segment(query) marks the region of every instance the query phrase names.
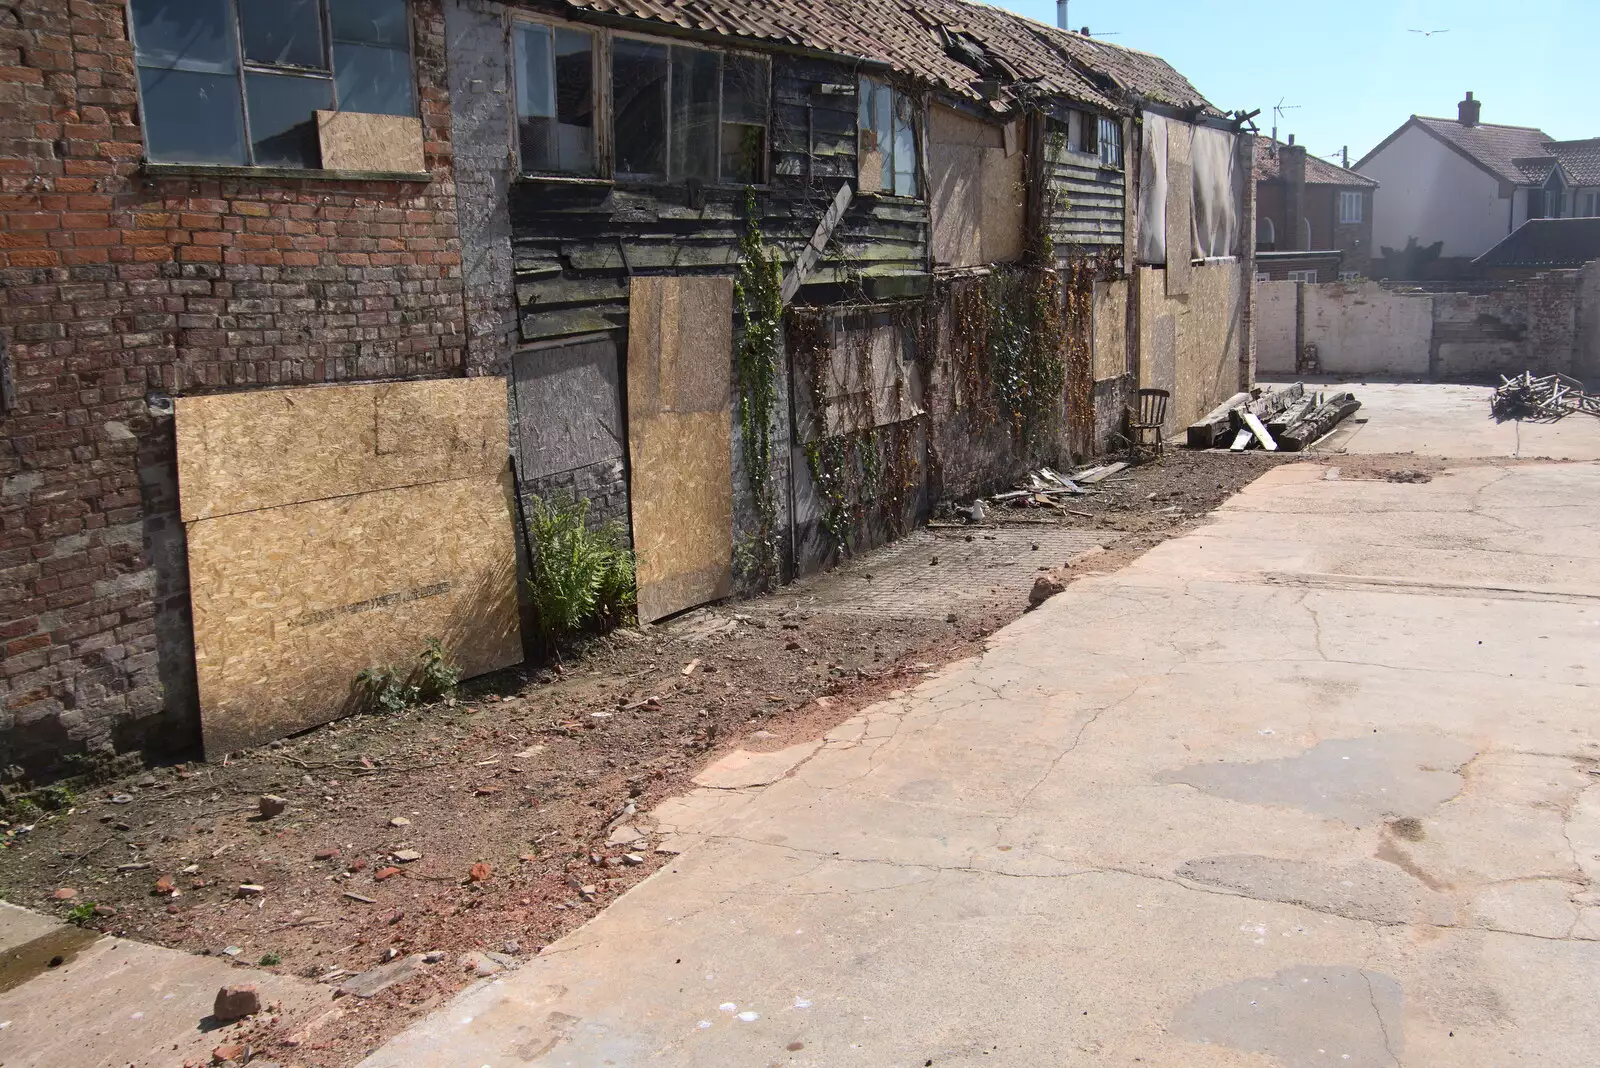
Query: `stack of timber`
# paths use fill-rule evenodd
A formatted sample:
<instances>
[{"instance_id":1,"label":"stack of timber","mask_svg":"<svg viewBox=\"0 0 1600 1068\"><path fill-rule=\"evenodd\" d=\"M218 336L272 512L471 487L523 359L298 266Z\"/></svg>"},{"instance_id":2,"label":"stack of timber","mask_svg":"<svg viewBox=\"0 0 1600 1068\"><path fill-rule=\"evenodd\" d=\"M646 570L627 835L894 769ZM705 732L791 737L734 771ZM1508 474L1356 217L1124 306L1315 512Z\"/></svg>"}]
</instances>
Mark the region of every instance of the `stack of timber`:
<instances>
[{"instance_id":1,"label":"stack of timber","mask_svg":"<svg viewBox=\"0 0 1600 1068\"><path fill-rule=\"evenodd\" d=\"M1559 373L1536 378L1526 371L1516 378L1503 376L1491 399L1491 415L1499 424L1509 420L1540 422L1554 422L1576 411L1600 417L1600 394L1585 392L1581 382Z\"/></svg>"},{"instance_id":2,"label":"stack of timber","mask_svg":"<svg viewBox=\"0 0 1600 1068\"><path fill-rule=\"evenodd\" d=\"M1226 446L1231 451L1259 448L1269 451L1300 452L1322 437L1361 406L1350 392L1327 395L1306 392L1303 384L1298 382L1286 388L1254 394L1238 393L1189 427L1187 444L1191 448L1210 448Z\"/></svg>"}]
</instances>

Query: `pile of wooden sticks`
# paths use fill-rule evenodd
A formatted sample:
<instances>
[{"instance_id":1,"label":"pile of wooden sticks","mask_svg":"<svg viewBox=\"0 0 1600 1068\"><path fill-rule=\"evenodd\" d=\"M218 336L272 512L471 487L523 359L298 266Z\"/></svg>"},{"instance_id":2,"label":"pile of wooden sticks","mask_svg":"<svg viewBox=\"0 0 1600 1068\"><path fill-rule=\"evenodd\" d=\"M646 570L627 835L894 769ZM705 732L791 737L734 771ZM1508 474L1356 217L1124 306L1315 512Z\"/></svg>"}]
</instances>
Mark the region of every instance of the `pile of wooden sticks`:
<instances>
[{"instance_id":1,"label":"pile of wooden sticks","mask_svg":"<svg viewBox=\"0 0 1600 1068\"><path fill-rule=\"evenodd\" d=\"M1497 423L1509 421L1554 422L1578 411L1600 417L1600 394L1584 392L1581 382L1560 373L1537 377L1526 371L1517 377L1502 376L1502 382L1491 397L1491 414Z\"/></svg>"}]
</instances>

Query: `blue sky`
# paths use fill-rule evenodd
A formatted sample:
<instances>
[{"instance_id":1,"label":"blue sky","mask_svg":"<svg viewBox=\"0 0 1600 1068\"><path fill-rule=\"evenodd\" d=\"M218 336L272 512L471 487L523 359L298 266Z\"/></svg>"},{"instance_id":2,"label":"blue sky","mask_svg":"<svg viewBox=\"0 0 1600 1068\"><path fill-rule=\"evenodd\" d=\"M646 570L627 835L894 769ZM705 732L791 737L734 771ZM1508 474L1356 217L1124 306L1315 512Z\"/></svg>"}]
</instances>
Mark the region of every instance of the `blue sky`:
<instances>
[{"instance_id":1,"label":"blue sky","mask_svg":"<svg viewBox=\"0 0 1600 1068\"><path fill-rule=\"evenodd\" d=\"M1537 0L1527 3L1445 0L1070 0L1070 25L1116 34L1107 40L1159 54L1180 70L1221 110L1263 108L1256 121L1264 132L1270 129L1274 104L1300 105L1279 121L1280 138L1291 132L1313 153L1331 158L1346 144L1353 163L1413 114L1455 116L1455 103L1470 89L1483 103L1483 122L1536 126L1558 139L1600 136L1600 0ZM1042 21L1055 22L1055 0L988 0ZM1426 38L1408 29L1449 30Z\"/></svg>"}]
</instances>

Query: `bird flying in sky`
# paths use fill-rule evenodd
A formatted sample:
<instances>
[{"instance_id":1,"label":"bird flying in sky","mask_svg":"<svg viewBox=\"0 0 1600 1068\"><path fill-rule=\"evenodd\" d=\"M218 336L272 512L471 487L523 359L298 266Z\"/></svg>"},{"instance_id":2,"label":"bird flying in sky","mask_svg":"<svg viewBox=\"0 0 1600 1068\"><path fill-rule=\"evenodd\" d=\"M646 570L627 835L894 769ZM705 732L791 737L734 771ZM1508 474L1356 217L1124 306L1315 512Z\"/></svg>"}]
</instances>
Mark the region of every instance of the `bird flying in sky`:
<instances>
[{"instance_id":1,"label":"bird flying in sky","mask_svg":"<svg viewBox=\"0 0 1600 1068\"><path fill-rule=\"evenodd\" d=\"M1443 29L1426 30L1416 29L1409 29L1408 32L1421 34L1426 37L1430 37L1435 34L1450 32L1448 28Z\"/></svg>"}]
</instances>

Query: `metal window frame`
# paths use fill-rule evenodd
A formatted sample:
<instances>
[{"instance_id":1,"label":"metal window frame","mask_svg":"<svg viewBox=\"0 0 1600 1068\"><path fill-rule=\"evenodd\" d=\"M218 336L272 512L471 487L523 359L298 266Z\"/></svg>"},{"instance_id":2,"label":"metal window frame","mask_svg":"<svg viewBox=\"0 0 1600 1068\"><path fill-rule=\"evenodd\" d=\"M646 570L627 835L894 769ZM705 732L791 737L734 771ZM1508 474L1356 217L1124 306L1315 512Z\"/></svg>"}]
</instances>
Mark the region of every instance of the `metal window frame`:
<instances>
[{"instance_id":1,"label":"metal window frame","mask_svg":"<svg viewBox=\"0 0 1600 1068\"><path fill-rule=\"evenodd\" d=\"M329 81L332 110L341 110L338 96L337 73L334 68L330 5L335 0L317 0L319 17L322 25L323 53L327 66L325 72L303 67L246 62L243 48L240 0L224 0L233 33L234 57L234 74L238 89L246 161L243 166L251 168L264 167L256 162L245 77L249 72ZM139 122L144 161L150 163L149 128L138 71L146 66L153 70L190 70L188 67L147 65L140 62L138 44L134 39L133 0L123 0L124 23L128 30L129 43L134 47L135 89L140 111ZM415 117L420 119L421 88L418 82L416 60L416 31L413 0L401 0L405 9L407 39L406 50L412 89L411 98ZM186 164L182 161L169 161L177 165L210 166L231 166L235 165ZM293 168L314 174L326 168ZM281 169L274 165L262 168L269 170Z\"/></svg>"},{"instance_id":2,"label":"metal window frame","mask_svg":"<svg viewBox=\"0 0 1600 1068\"><path fill-rule=\"evenodd\" d=\"M610 94L604 87L608 80L605 75L609 53L606 48L607 34L597 28L541 16L533 12L518 10L509 13L509 34L507 55L512 93L511 108L511 142L515 174L529 177L545 177L582 180L604 178L610 171L610 162L604 150L606 143L602 133L602 114L609 114ZM542 26L550 36L549 67L552 108L556 110L556 77L554 33L558 28L586 34L591 40L591 104L593 116L591 142L594 164L591 173L544 169L528 170L523 167L520 140L520 76L515 37L520 25ZM557 115L551 114L551 121L557 121Z\"/></svg>"}]
</instances>

